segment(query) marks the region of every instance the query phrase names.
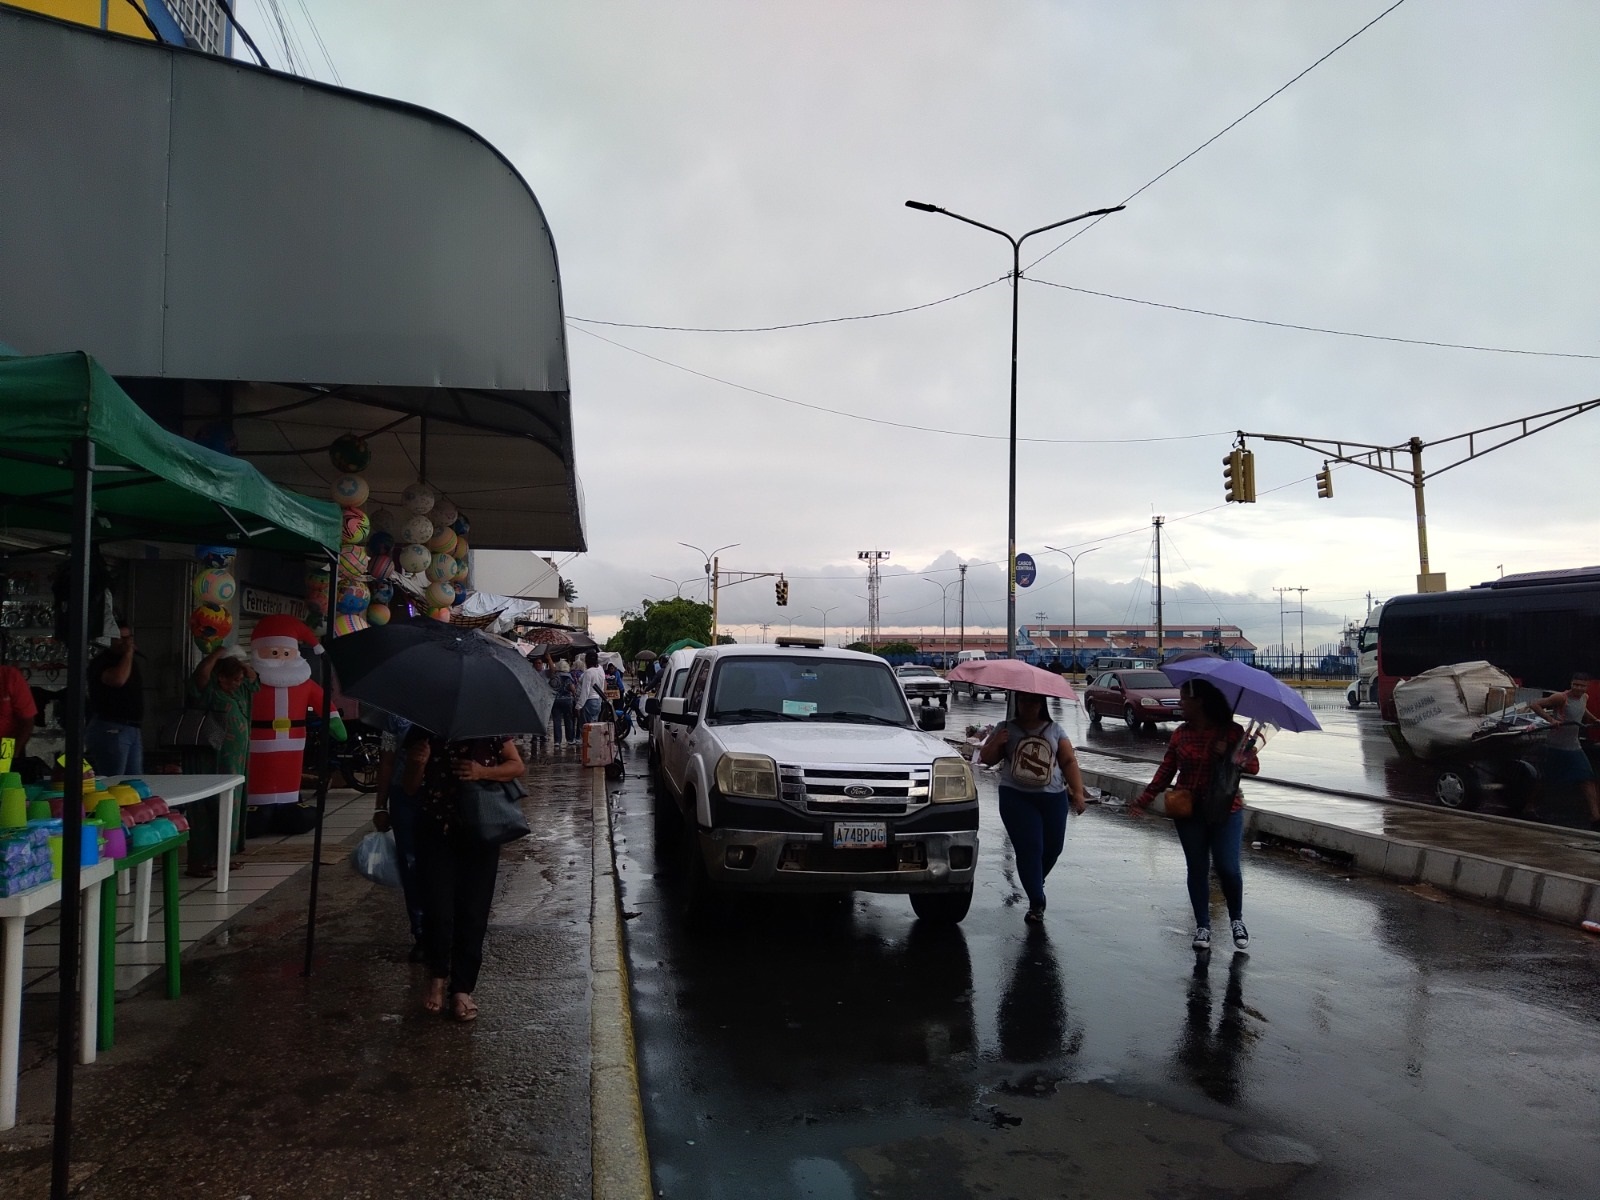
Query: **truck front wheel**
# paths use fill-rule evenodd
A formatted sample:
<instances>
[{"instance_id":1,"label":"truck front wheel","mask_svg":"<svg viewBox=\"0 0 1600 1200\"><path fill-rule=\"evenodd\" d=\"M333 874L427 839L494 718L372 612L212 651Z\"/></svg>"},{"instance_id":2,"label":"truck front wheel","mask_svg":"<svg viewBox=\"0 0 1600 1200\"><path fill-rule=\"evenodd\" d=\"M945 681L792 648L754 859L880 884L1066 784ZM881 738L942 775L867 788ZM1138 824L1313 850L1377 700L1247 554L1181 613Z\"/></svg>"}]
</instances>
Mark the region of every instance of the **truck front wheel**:
<instances>
[{"instance_id":1,"label":"truck front wheel","mask_svg":"<svg viewBox=\"0 0 1600 1200\"><path fill-rule=\"evenodd\" d=\"M969 885L958 890L933 893L911 893L910 899L913 910L918 919L932 924L953 925L963 920L969 910L973 895L973 887Z\"/></svg>"}]
</instances>

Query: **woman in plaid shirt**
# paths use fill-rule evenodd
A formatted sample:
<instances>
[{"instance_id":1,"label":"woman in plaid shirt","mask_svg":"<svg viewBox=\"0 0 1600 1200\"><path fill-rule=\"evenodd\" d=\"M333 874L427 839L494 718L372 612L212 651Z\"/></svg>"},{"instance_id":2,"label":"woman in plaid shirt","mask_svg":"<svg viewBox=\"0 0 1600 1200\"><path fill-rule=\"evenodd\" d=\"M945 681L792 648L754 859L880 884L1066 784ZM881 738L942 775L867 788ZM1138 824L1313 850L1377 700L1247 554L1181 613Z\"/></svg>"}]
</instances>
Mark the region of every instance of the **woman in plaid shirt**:
<instances>
[{"instance_id":1,"label":"woman in plaid shirt","mask_svg":"<svg viewBox=\"0 0 1600 1200\"><path fill-rule=\"evenodd\" d=\"M1135 813L1142 812L1158 792L1167 788L1176 776L1178 786L1189 790L1197 799L1194 814L1173 820L1187 863L1187 887L1197 923L1192 945L1197 950L1210 950L1210 869L1214 867L1226 902L1235 946L1241 950L1248 947L1248 933L1242 918L1242 878L1240 859L1243 824L1243 797L1237 791L1225 819L1209 824L1198 805L1215 765L1234 751L1244 736L1223 694L1205 679L1188 679L1180 686L1180 709L1185 721L1172 733L1165 756L1148 786L1134 801ZM1258 774L1259 763L1252 747L1241 764L1245 773Z\"/></svg>"}]
</instances>

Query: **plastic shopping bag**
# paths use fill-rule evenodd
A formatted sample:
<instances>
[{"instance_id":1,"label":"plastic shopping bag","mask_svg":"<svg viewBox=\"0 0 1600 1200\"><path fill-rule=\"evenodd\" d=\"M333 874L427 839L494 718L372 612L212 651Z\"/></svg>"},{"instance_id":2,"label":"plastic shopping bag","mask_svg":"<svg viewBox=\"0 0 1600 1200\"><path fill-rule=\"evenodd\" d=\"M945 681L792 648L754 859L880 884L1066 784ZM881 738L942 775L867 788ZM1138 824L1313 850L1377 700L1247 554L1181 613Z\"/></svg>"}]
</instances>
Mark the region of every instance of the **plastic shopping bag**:
<instances>
[{"instance_id":1,"label":"plastic shopping bag","mask_svg":"<svg viewBox=\"0 0 1600 1200\"><path fill-rule=\"evenodd\" d=\"M398 858L393 831L375 832L368 833L352 851L351 862L357 872L374 883L393 888L399 888L401 884L398 867Z\"/></svg>"}]
</instances>

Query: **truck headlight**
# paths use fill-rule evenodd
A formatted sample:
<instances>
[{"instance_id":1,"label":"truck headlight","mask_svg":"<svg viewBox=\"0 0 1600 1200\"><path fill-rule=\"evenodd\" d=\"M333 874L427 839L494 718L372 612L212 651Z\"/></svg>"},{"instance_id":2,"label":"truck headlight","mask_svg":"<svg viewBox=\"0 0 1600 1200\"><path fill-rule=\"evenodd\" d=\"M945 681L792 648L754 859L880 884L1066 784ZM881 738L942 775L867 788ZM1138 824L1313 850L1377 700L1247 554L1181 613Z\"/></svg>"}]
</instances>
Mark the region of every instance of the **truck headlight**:
<instances>
[{"instance_id":1,"label":"truck headlight","mask_svg":"<svg viewBox=\"0 0 1600 1200\"><path fill-rule=\"evenodd\" d=\"M933 763L931 779L931 802L936 803L955 803L975 800L977 795L974 779L968 763L960 758L949 757L937 759Z\"/></svg>"},{"instance_id":2,"label":"truck headlight","mask_svg":"<svg viewBox=\"0 0 1600 1200\"><path fill-rule=\"evenodd\" d=\"M767 756L741 753L726 753L718 760L715 775L718 788L725 795L762 799L776 799L778 795L778 781L776 765L773 759Z\"/></svg>"}]
</instances>

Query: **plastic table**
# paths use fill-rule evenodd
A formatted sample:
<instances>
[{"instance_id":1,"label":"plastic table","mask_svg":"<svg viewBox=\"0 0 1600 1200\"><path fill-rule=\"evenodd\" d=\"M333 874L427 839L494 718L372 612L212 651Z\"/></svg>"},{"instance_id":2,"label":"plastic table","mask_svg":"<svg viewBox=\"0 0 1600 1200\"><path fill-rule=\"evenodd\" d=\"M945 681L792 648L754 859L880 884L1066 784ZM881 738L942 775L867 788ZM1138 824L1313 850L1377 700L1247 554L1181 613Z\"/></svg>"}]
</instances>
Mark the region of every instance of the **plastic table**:
<instances>
[{"instance_id":1,"label":"plastic table","mask_svg":"<svg viewBox=\"0 0 1600 1200\"><path fill-rule=\"evenodd\" d=\"M54 881L0 900L0 922L4 931L4 970L0 993L0 1131L16 1125L20 1045L23 948L26 931L25 918L60 902L62 895L61 880ZM79 1061L86 1064L95 1061L97 1020L100 913L102 889L99 885L113 876L112 860L102 860L94 866L81 869L80 888L84 894L81 970Z\"/></svg>"},{"instance_id":2,"label":"plastic table","mask_svg":"<svg viewBox=\"0 0 1600 1200\"><path fill-rule=\"evenodd\" d=\"M149 786L152 794L160 796L170 808L177 808L215 796L219 798L216 892L228 892L237 790L245 783L245 777L237 774L217 775L155 775L109 777L107 786L138 778ZM137 876L138 888L135 921L135 941L147 941L152 867L147 859Z\"/></svg>"},{"instance_id":3,"label":"plastic table","mask_svg":"<svg viewBox=\"0 0 1600 1200\"><path fill-rule=\"evenodd\" d=\"M166 988L168 999L177 999L181 994L181 944L179 871L178 850L189 842L188 833L180 833L155 845L131 852L124 858L112 861L117 872L138 868L146 872L157 857L162 861L164 898L163 912ZM117 914L115 880L107 877L100 888L99 989L98 1018L96 1033L99 1050L113 1049L116 988L116 936Z\"/></svg>"}]
</instances>

